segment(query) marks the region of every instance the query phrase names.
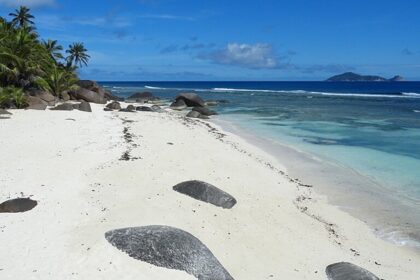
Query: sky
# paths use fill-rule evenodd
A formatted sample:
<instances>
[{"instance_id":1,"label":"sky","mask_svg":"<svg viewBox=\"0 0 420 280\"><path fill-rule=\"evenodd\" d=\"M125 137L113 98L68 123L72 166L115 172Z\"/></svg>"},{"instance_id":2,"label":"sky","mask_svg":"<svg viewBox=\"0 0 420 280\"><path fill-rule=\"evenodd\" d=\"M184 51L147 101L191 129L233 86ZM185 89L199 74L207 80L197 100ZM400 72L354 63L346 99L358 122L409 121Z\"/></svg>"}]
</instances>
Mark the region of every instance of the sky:
<instances>
[{"instance_id":1,"label":"sky","mask_svg":"<svg viewBox=\"0 0 420 280\"><path fill-rule=\"evenodd\" d=\"M273 81L322 80L336 74L349 71L362 74L381 75L389 78L398 74L409 80L420 80L420 1L416 0L287 0L132 0L0 0L0 16L8 18L8 14L19 5L29 6L34 16L41 38L58 40L65 48L73 42L84 42L91 57L88 67L79 69L80 78L104 81L214 81L269 80Z\"/></svg>"}]
</instances>

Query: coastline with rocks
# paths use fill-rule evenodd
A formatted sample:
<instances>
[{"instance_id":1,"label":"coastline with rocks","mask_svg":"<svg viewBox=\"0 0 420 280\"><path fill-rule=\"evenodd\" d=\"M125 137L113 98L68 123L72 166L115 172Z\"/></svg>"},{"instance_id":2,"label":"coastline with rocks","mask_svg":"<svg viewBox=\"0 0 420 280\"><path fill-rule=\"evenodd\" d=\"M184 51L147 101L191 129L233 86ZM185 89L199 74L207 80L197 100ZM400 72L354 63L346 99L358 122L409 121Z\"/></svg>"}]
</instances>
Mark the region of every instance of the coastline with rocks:
<instances>
[{"instance_id":1,"label":"coastline with rocks","mask_svg":"<svg viewBox=\"0 0 420 280\"><path fill-rule=\"evenodd\" d=\"M137 93L124 100L109 93L93 81L80 81L77 93L69 93L70 100L51 100L46 93L34 95L40 107L25 110L9 109L1 111L0 129L7 132L0 139L0 152L4 163L0 171L0 239L5 241L0 258L0 279L46 278L63 279L112 279L117 277L151 279L356 279L415 279L420 274L418 253L409 248L395 246L376 237L366 224L328 203L327 198L317 193L312 187L292 178L282 162L236 135L226 131L209 120L216 113L206 104L217 105L216 101L207 101L192 92L173 95L173 100L162 100L147 92Z\"/></svg>"},{"instance_id":2,"label":"coastline with rocks","mask_svg":"<svg viewBox=\"0 0 420 280\"><path fill-rule=\"evenodd\" d=\"M106 279L197 280L305 280L419 280L420 274L420 84L416 35L418 3L345 3L302 5L293 1L231 1L221 4L214 1L120 1L2 0L0 7L0 280L32 279L93 280Z\"/></svg>"}]
</instances>

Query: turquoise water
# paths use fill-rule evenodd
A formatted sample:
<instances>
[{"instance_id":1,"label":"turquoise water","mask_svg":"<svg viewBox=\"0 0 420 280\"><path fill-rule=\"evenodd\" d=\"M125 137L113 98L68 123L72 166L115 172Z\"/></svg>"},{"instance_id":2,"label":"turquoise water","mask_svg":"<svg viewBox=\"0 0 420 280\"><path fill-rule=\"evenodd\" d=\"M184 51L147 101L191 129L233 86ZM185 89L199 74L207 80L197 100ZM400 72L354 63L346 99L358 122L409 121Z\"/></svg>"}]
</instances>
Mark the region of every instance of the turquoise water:
<instances>
[{"instance_id":1,"label":"turquoise water","mask_svg":"<svg viewBox=\"0 0 420 280\"><path fill-rule=\"evenodd\" d=\"M227 120L246 132L271 141L286 144L301 151L315 155L344 169L348 168L366 179L353 184L351 180L341 180L337 190L356 194L370 192L371 196L364 207L358 207L356 202L345 205L343 198L338 204L343 207L366 209L365 212L373 212L383 224L373 222L375 227L383 226L379 234L400 244L420 246L420 209L420 83L375 83L273 82L178 82L150 83L107 83L103 84L118 94L126 97L136 91L152 90L157 96L170 99L183 91L195 91L205 99L221 99L230 101L216 108L222 120ZM328 181L319 181L320 184L328 184Z\"/></svg>"}]
</instances>

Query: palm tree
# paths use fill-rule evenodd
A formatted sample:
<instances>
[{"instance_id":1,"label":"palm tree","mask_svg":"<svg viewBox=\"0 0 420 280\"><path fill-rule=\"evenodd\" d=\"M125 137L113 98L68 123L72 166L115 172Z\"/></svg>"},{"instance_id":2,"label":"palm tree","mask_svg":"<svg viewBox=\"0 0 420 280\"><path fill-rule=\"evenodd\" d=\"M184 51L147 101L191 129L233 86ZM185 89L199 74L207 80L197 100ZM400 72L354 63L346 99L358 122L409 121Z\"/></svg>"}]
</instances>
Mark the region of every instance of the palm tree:
<instances>
[{"instance_id":1,"label":"palm tree","mask_svg":"<svg viewBox=\"0 0 420 280\"><path fill-rule=\"evenodd\" d=\"M12 13L11 13L8 15L13 17L12 22L13 25L15 26L22 27L26 27L34 24L33 20L31 19L34 19L34 16L29 13L30 11L30 9L24 6L20 6L20 8L14 11L16 12Z\"/></svg>"},{"instance_id":2,"label":"palm tree","mask_svg":"<svg viewBox=\"0 0 420 280\"><path fill-rule=\"evenodd\" d=\"M67 62L67 67L71 67L74 63L75 66L79 65L81 68L84 64L86 67L90 57L86 52L88 51L85 48L83 43L72 43L74 44L70 45L68 50L65 51L70 55L66 58Z\"/></svg>"},{"instance_id":3,"label":"palm tree","mask_svg":"<svg viewBox=\"0 0 420 280\"><path fill-rule=\"evenodd\" d=\"M47 50L50 53L51 57L57 61L57 60L62 59L64 58L61 52L63 49L64 48L60 45L58 45L57 40L50 40L50 39L47 41L43 41L42 43L43 45Z\"/></svg>"}]
</instances>

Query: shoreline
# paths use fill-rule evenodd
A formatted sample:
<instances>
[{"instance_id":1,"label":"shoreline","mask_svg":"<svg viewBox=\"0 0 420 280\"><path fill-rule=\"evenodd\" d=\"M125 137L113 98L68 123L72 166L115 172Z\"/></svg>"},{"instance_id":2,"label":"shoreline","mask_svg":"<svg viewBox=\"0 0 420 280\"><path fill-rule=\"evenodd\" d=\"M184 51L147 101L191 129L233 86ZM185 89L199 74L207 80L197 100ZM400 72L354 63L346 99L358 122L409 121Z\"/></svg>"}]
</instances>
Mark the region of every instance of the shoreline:
<instances>
[{"instance_id":1,"label":"shoreline","mask_svg":"<svg viewBox=\"0 0 420 280\"><path fill-rule=\"evenodd\" d=\"M285 166L289 175L304 183L308 182L314 186L314 190L318 195L325 196L328 203L338 207L369 226L378 237L398 246L408 247L420 253L420 236L413 234L413 224L409 230L404 231L403 224L407 225L416 220L416 216L400 218L398 210L405 208L405 213L409 213L413 208L404 204L403 198L393 197L390 190L365 175L361 174L349 167L314 154L304 151L285 143L280 140L258 136L230 120L223 119L224 116L211 120L220 127L240 137L251 144L260 147L263 151L272 155ZM317 176L320 174L330 174L330 176ZM281 159L287 157L287 162ZM351 189L346 187L352 185Z\"/></svg>"},{"instance_id":2,"label":"shoreline","mask_svg":"<svg viewBox=\"0 0 420 280\"><path fill-rule=\"evenodd\" d=\"M14 111L11 120L0 120L0 127L9 133L0 139L0 150L8 164L1 167L0 193L2 200L24 195L38 201L38 206L29 212L18 214L2 214L0 238L7 241L0 255L0 277L5 280L29 277L71 279L101 279L105 277L142 277L146 279L195 279L186 273L157 267L132 259L106 242L104 233L113 229L132 226L169 225L186 230L201 240L214 254L235 279L325 279L325 266L342 261L355 263L386 279L415 279L420 272L420 259L418 254L407 248L401 248L377 238L365 224L329 203L309 187L289 177L280 161L258 147L208 121L189 119L172 112L157 113L141 112L134 113L104 112L102 105L92 104L92 112ZM239 203L229 211L174 193L172 186L190 179L199 179L214 184L235 197ZM126 152L130 152L128 160L120 160ZM33 163L32 158L37 158L38 164Z\"/></svg>"}]
</instances>

